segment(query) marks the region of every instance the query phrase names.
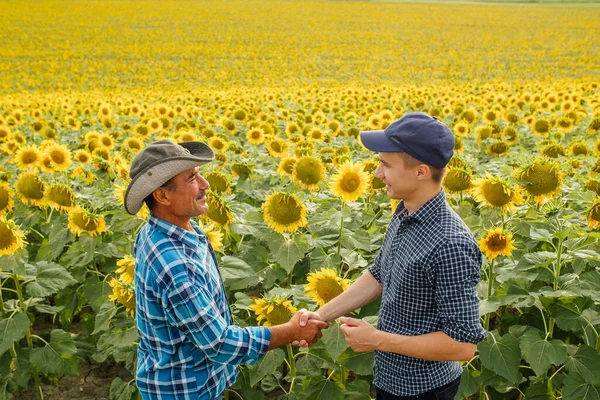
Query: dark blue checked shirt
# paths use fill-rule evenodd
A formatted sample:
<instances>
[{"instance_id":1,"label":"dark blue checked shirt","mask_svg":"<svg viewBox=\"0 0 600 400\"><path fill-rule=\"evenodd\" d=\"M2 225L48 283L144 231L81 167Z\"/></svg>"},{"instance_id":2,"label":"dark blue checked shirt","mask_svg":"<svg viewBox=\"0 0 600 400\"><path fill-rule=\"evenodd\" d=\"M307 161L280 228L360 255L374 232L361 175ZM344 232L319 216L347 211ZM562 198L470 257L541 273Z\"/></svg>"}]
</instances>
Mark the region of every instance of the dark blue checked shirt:
<instances>
[{"instance_id":1,"label":"dark blue checked shirt","mask_svg":"<svg viewBox=\"0 0 600 400\"><path fill-rule=\"evenodd\" d=\"M445 201L444 190L409 216L401 201L389 225L382 247L369 271L382 286L382 299L377 329L395 334L413 336L442 331L455 340L462 342L478 343L488 336L479 321L479 303L476 293L476 284L480 280L481 252L472 234L460 218ZM423 393L453 381L461 375L462 369L459 362L436 362L408 357L400 354L376 351L373 382L381 389L398 396L410 396Z\"/></svg>"},{"instance_id":2,"label":"dark blue checked shirt","mask_svg":"<svg viewBox=\"0 0 600 400\"><path fill-rule=\"evenodd\" d=\"M192 222L195 233L180 228L150 215L148 223L142 228L135 241L134 253L135 257L136 317L140 338L136 382L143 399L172 400L192 399L197 400L212 399L218 396L235 381L238 371L237 366L242 363L254 363L267 351L272 334L266 327L251 327L241 328L234 325L213 251L206 236L198 226Z\"/></svg>"}]
</instances>

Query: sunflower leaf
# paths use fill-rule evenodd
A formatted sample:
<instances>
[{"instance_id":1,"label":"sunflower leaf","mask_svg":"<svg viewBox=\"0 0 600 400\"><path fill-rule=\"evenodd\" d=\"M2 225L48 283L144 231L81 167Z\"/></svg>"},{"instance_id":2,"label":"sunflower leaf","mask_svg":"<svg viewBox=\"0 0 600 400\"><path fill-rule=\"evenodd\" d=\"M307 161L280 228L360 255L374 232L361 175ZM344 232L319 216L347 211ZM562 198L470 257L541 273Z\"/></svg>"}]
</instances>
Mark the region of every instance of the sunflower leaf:
<instances>
[{"instance_id":1,"label":"sunflower leaf","mask_svg":"<svg viewBox=\"0 0 600 400\"><path fill-rule=\"evenodd\" d=\"M292 239L287 239L280 235L272 235L268 244L277 262L285 269L288 274L293 270L296 263L303 258L310 249L307 238L305 234L295 234Z\"/></svg>"},{"instance_id":2,"label":"sunflower leaf","mask_svg":"<svg viewBox=\"0 0 600 400\"><path fill-rule=\"evenodd\" d=\"M0 321L0 356L4 354L12 345L15 342L23 338L26 334L29 327L30 321L28 316L20 312L15 314L12 318L6 319Z\"/></svg>"},{"instance_id":3,"label":"sunflower leaf","mask_svg":"<svg viewBox=\"0 0 600 400\"><path fill-rule=\"evenodd\" d=\"M34 280L26 285L25 288L27 294L32 297L45 297L54 294L68 286L77 282L65 268L58 264L49 262L42 261L35 264L35 269L36 275Z\"/></svg>"},{"instance_id":4,"label":"sunflower leaf","mask_svg":"<svg viewBox=\"0 0 600 400\"><path fill-rule=\"evenodd\" d=\"M591 347L582 344L581 346L575 355L568 358L565 364L566 368L571 374L575 373L583 378L584 381L591 384L600 385L600 378L598 375L597 371L600 371L600 356L596 350Z\"/></svg>"},{"instance_id":5,"label":"sunflower leaf","mask_svg":"<svg viewBox=\"0 0 600 400\"><path fill-rule=\"evenodd\" d=\"M600 400L600 388L596 385L590 383L580 375L572 372L565 379L565 385L562 392L564 400Z\"/></svg>"},{"instance_id":6,"label":"sunflower leaf","mask_svg":"<svg viewBox=\"0 0 600 400\"><path fill-rule=\"evenodd\" d=\"M264 357L261 358L256 365L249 367L250 377L250 385L253 387L265 377L275 372L280 365L284 362L285 356L284 351L280 349L274 349L274 350L267 352Z\"/></svg>"},{"instance_id":7,"label":"sunflower leaf","mask_svg":"<svg viewBox=\"0 0 600 400\"><path fill-rule=\"evenodd\" d=\"M59 329L51 331L49 343L40 348L36 348L32 350L30 359L32 364L43 373L52 374L64 374L77 375L78 371L79 360L76 355L77 349L69 333Z\"/></svg>"},{"instance_id":8,"label":"sunflower leaf","mask_svg":"<svg viewBox=\"0 0 600 400\"><path fill-rule=\"evenodd\" d=\"M478 349L482 363L485 367L514 383L516 383L518 379L519 366L521 358L521 353L517 339L509 333L501 337L497 332L491 332L487 339L478 345Z\"/></svg>"},{"instance_id":9,"label":"sunflower leaf","mask_svg":"<svg viewBox=\"0 0 600 400\"><path fill-rule=\"evenodd\" d=\"M326 348L329 354L335 362L337 361L341 354L349 347L345 340L344 334L341 332L339 323L332 323L329 328L323 331L323 339Z\"/></svg>"}]
</instances>

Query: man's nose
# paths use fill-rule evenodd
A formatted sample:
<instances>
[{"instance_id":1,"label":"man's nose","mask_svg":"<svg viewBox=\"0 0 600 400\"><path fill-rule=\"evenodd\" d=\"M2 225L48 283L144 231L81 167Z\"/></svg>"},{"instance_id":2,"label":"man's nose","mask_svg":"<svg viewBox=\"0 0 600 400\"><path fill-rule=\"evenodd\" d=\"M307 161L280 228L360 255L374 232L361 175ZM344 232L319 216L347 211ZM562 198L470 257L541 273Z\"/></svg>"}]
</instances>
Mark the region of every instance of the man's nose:
<instances>
[{"instance_id":1,"label":"man's nose","mask_svg":"<svg viewBox=\"0 0 600 400\"><path fill-rule=\"evenodd\" d=\"M210 188L210 184L209 183L202 175L198 174L198 178L200 183L200 188L201 186L202 190L206 190Z\"/></svg>"}]
</instances>

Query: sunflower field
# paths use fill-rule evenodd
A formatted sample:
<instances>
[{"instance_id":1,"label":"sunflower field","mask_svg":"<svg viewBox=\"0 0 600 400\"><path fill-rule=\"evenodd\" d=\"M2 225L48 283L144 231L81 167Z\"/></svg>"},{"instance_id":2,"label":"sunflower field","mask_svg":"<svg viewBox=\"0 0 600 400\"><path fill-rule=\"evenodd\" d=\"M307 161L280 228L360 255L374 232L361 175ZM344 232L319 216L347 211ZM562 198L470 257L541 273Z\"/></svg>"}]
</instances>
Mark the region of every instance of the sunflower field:
<instances>
[{"instance_id":1,"label":"sunflower field","mask_svg":"<svg viewBox=\"0 0 600 400\"><path fill-rule=\"evenodd\" d=\"M396 204L388 198L382 182L373 176L378 156L364 149L357 137L361 130L382 129L408 111L423 111L439 118L455 131L455 151L443 183L449 202L474 233L485 256L479 287L481 323L490 333L472 360L464 363L458 398L600 400L600 5L554 5L412 4L399 2L238 0L228 1L16 1L0 3L2 23L0 69L0 399L43 398L45 388L67 375L78 375L81 363L118 363L129 371L129 379L115 376L105 394L115 400L139 399L135 385L136 347L133 240L149 213L145 207L135 217L126 213L122 204L132 158L146 145L160 138L203 141L216 151L216 161L201 168L210 185L209 212L199 218L215 250L236 322L239 326L283 324L300 308L315 310L345 290L374 260ZM287 347L269 352L256 366L243 367L235 385L224 394L226 399L371 399L373 353L355 353L346 343L335 321L318 343L306 349ZM355 316L377 324L378 302L356 311Z\"/></svg>"}]
</instances>

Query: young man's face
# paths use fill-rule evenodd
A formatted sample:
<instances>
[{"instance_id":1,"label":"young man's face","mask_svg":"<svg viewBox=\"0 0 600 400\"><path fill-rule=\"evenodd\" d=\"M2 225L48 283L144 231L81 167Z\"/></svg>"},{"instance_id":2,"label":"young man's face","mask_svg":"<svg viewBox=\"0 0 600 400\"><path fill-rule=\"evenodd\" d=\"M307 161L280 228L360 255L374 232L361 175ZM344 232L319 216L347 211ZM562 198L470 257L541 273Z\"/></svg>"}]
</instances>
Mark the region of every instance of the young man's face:
<instances>
[{"instance_id":1,"label":"young man's face","mask_svg":"<svg viewBox=\"0 0 600 400\"><path fill-rule=\"evenodd\" d=\"M422 182L418 177L418 165L411 167L406 167L404 161L399 153L393 152L379 152L380 163L375 172L375 176L380 179L385 183L388 196L393 199L403 199L410 198L412 194L417 190Z\"/></svg>"},{"instance_id":2,"label":"young man's face","mask_svg":"<svg viewBox=\"0 0 600 400\"><path fill-rule=\"evenodd\" d=\"M170 202L169 208L172 213L177 216L191 218L203 214L208 211L208 205L206 201L206 191L210 186L208 182L200 175L198 167L184 171L173 178L173 184L176 190L169 190L167 194Z\"/></svg>"}]
</instances>

